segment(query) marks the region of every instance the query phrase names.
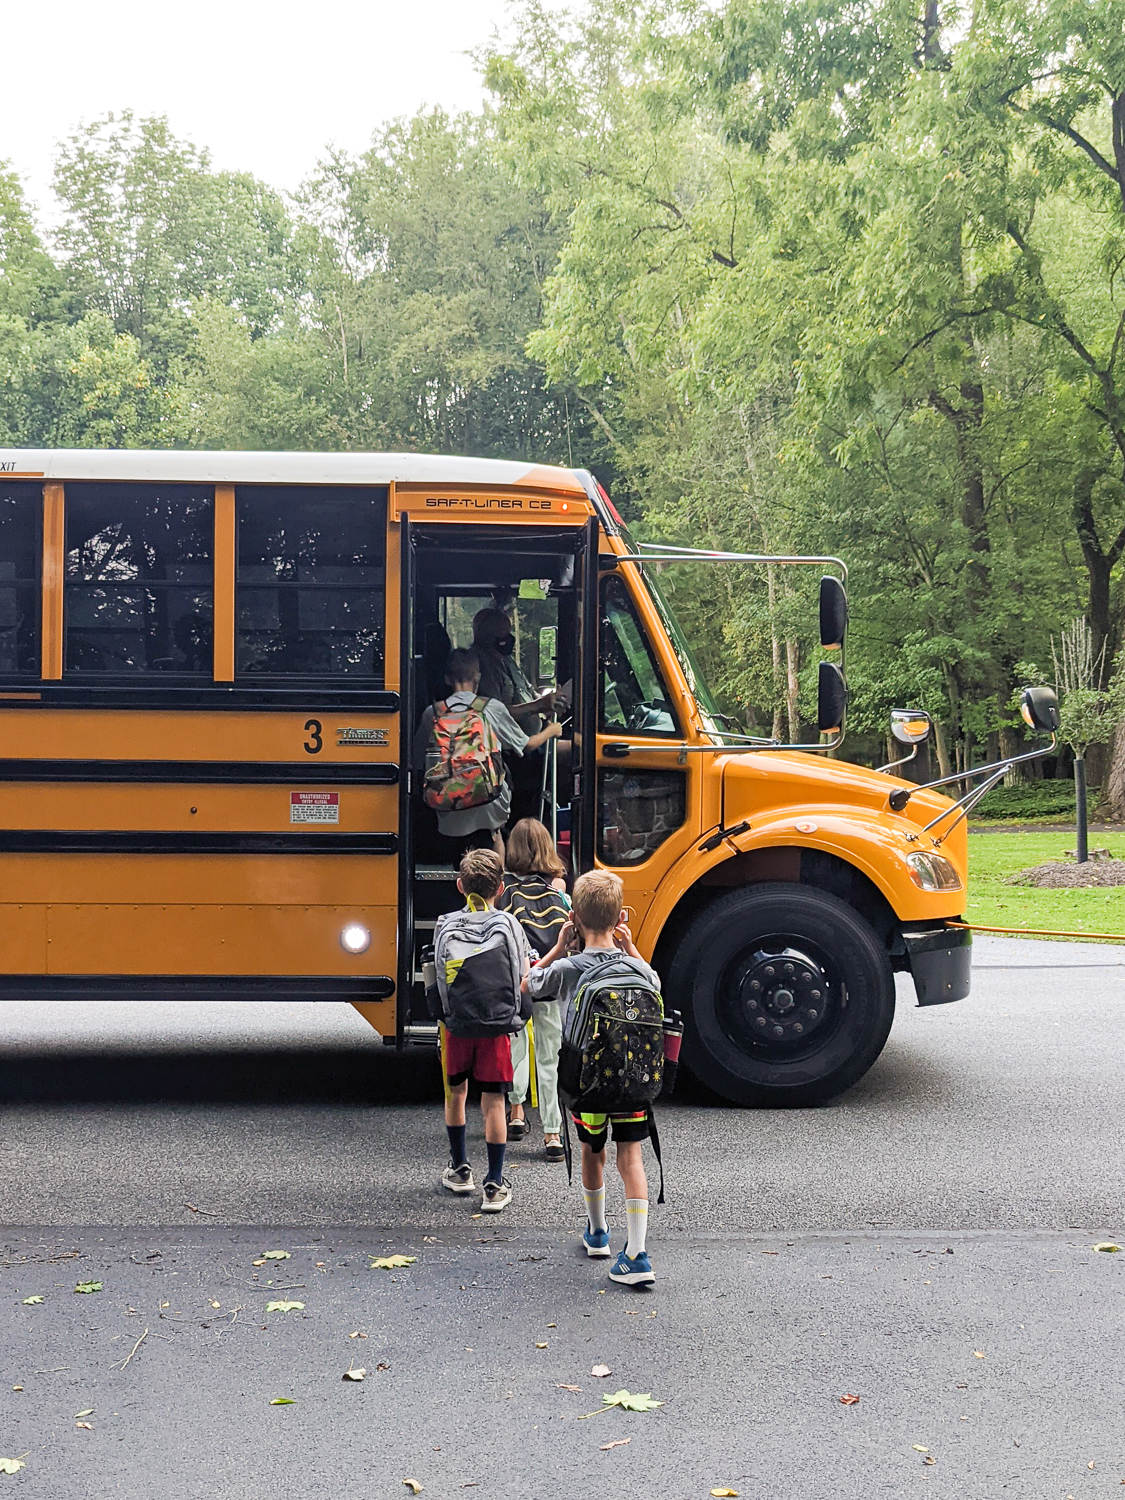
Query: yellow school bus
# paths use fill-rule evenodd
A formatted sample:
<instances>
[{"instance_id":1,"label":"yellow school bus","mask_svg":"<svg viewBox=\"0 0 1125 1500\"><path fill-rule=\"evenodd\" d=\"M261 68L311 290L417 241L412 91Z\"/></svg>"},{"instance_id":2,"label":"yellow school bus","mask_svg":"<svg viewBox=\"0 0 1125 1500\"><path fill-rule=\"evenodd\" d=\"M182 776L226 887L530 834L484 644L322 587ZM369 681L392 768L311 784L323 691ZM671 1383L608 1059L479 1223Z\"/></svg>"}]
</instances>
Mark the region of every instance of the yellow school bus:
<instances>
[{"instance_id":1,"label":"yellow school bus","mask_svg":"<svg viewBox=\"0 0 1125 1500\"><path fill-rule=\"evenodd\" d=\"M432 1036L422 1011L417 957L437 914L456 903L452 869L435 855L410 744L450 645L470 645L473 613L490 603L511 611L521 667L531 681L568 683L570 761L560 765L557 802L567 809L574 871L601 864L621 874L637 940L686 1018L685 1061L721 1095L739 1103L816 1103L851 1085L879 1055L893 1018L895 970L910 972L921 1004L959 999L969 991L969 933L959 925L966 875L965 823L945 796L807 749L777 747L734 734L712 704L658 589L652 562L695 554L636 550L603 490L583 471L510 462L412 455L0 450L0 994L7 998L292 999L351 1002L391 1045ZM833 665L822 667L822 730L838 729L843 708Z\"/></svg>"}]
</instances>

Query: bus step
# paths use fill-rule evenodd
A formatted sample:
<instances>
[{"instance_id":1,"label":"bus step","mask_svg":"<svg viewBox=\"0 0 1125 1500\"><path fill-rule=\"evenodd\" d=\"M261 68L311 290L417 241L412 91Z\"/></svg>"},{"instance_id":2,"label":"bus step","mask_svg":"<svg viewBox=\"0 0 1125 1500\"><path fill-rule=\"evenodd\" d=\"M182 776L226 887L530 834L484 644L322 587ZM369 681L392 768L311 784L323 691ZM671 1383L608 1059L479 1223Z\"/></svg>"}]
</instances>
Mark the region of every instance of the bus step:
<instances>
[{"instance_id":1,"label":"bus step","mask_svg":"<svg viewBox=\"0 0 1125 1500\"><path fill-rule=\"evenodd\" d=\"M458 878L458 870L452 866L424 865L415 865L415 880L419 882L455 884Z\"/></svg>"},{"instance_id":2,"label":"bus step","mask_svg":"<svg viewBox=\"0 0 1125 1500\"><path fill-rule=\"evenodd\" d=\"M408 1025L403 1028L403 1037L406 1042L416 1045L438 1046L439 1042L439 1027L435 1025Z\"/></svg>"}]
</instances>

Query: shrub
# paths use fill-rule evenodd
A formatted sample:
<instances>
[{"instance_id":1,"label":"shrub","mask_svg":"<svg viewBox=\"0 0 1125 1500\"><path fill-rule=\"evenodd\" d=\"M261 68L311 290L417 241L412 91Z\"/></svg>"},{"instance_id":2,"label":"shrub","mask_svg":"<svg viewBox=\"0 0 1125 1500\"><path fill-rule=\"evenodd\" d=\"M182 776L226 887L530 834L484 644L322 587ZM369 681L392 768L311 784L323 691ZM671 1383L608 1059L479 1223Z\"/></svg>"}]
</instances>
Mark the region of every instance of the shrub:
<instances>
[{"instance_id":1,"label":"shrub","mask_svg":"<svg viewBox=\"0 0 1125 1500\"><path fill-rule=\"evenodd\" d=\"M974 811L975 819L992 820L1058 816L1062 820L1073 819L1076 815L1075 795L1073 781L1061 780L1045 780L1008 787L1001 785L988 792ZM1090 788L1091 807L1096 801L1096 789Z\"/></svg>"}]
</instances>

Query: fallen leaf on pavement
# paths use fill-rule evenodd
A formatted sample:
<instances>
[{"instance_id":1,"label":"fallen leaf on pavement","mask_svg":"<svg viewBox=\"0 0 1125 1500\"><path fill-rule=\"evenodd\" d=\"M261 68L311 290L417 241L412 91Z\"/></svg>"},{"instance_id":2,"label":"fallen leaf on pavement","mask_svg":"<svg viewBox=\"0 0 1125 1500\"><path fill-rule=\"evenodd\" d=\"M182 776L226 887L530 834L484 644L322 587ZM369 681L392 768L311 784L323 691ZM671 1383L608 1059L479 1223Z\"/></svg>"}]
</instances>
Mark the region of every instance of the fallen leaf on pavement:
<instances>
[{"instance_id":1,"label":"fallen leaf on pavement","mask_svg":"<svg viewBox=\"0 0 1125 1500\"><path fill-rule=\"evenodd\" d=\"M980 1359L983 1359L985 1356L983 1351L973 1351L973 1357Z\"/></svg>"},{"instance_id":2,"label":"fallen leaf on pavement","mask_svg":"<svg viewBox=\"0 0 1125 1500\"><path fill-rule=\"evenodd\" d=\"M215 1300L209 1299L210 1306L214 1309L218 1309L221 1307L221 1303Z\"/></svg>"},{"instance_id":3,"label":"fallen leaf on pavement","mask_svg":"<svg viewBox=\"0 0 1125 1500\"><path fill-rule=\"evenodd\" d=\"M9 1474L14 1474L26 1466L22 1459L7 1457L0 1457L0 1473Z\"/></svg>"},{"instance_id":4,"label":"fallen leaf on pavement","mask_svg":"<svg viewBox=\"0 0 1125 1500\"><path fill-rule=\"evenodd\" d=\"M936 1463L936 1459L931 1456L926 1456L922 1461L925 1466L934 1466Z\"/></svg>"},{"instance_id":5,"label":"fallen leaf on pavement","mask_svg":"<svg viewBox=\"0 0 1125 1500\"><path fill-rule=\"evenodd\" d=\"M1116 1253L1120 1251L1122 1247L1112 1242L1105 1241L1096 1243L1092 1247L1094 1251L1110 1253Z\"/></svg>"},{"instance_id":6,"label":"fallen leaf on pavement","mask_svg":"<svg viewBox=\"0 0 1125 1500\"><path fill-rule=\"evenodd\" d=\"M653 1400L650 1393L634 1394L625 1389L620 1389L616 1393L603 1395L603 1407L598 1410L605 1411L615 1408L632 1411L641 1412L652 1410L663 1405L663 1402ZM594 1412L578 1419L582 1420L597 1414Z\"/></svg>"},{"instance_id":7,"label":"fallen leaf on pavement","mask_svg":"<svg viewBox=\"0 0 1125 1500\"><path fill-rule=\"evenodd\" d=\"M415 1478L405 1477L402 1482L411 1489L414 1494L420 1494L423 1490L422 1484Z\"/></svg>"},{"instance_id":8,"label":"fallen leaf on pavement","mask_svg":"<svg viewBox=\"0 0 1125 1500\"><path fill-rule=\"evenodd\" d=\"M362 1381L365 1377L367 1372L365 1367L356 1369L350 1368L343 1374L342 1379L350 1381Z\"/></svg>"},{"instance_id":9,"label":"fallen leaf on pavement","mask_svg":"<svg viewBox=\"0 0 1125 1500\"><path fill-rule=\"evenodd\" d=\"M604 1378L609 1376L612 1372L609 1366L602 1364L595 1364L591 1370L591 1376L598 1378Z\"/></svg>"},{"instance_id":10,"label":"fallen leaf on pavement","mask_svg":"<svg viewBox=\"0 0 1125 1500\"><path fill-rule=\"evenodd\" d=\"M75 1293L85 1294L99 1292L103 1289L103 1285L102 1281L78 1282L74 1289Z\"/></svg>"},{"instance_id":11,"label":"fallen leaf on pavement","mask_svg":"<svg viewBox=\"0 0 1125 1500\"><path fill-rule=\"evenodd\" d=\"M282 1260L291 1258L290 1252L283 1250L269 1250L261 1253L262 1260Z\"/></svg>"},{"instance_id":12,"label":"fallen leaf on pavement","mask_svg":"<svg viewBox=\"0 0 1125 1500\"><path fill-rule=\"evenodd\" d=\"M252 1266L260 1266L265 1264L264 1258L260 1258L252 1261Z\"/></svg>"},{"instance_id":13,"label":"fallen leaf on pavement","mask_svg":"<svg viewBox=\"0 0 1125 1500\"><path fill-rule=\"evenodd\" d=\"M1086 1467L1090 1470L1095 1470L1095 1461L1089 1461Z\"/></svg>"},{"instance_id":14,"label":"fallen leaf on pavement","mask_svg":"<svg viewBox=\"0 0 1125 1500\"><path fill-rule=\"evenodd\" d=\"M913 1444L912 1448L919 1453L926 1454L929 1452L928 1448L917 1444Z\"/></svg>"},{"instance_id":15,"label":"fallen leaf on pavement","mask_svg":"<svg viewBox=\"0 0 1125 1500\"><path fill-rule=\"evenodd\" d=\"M716 1500L734 1500L739 1494L739 1492L729 1487L715 1487L710 1490L710 1495ZM776 1252L763 1252L766 1253L778 1253Z\"/></svg>"},{"instance_id":16,"label":"fallen leaf on pavement","mask_svg":"<svg viewBox=\"0 0 1125 1500\"><path fill-rule=\"evenodd\" d=\"M536 1342L536 1349L545 1349L549 1347L548 1342Z\"/></svg>"},{"instance_id":17,"label":"fallen leaf on pavement","mask_svg":"<svg viewBox=\"0 0 1125 1500\"><path fill-rule=\"evenodd\" d=\"M557 1388L563 1389L575 1393L581 1393L582 1389L579 1385L557 1383Z\"/></svg>"},{"instance_id":18,"label":"fallen leaf on pavement","mask_svg":"<svg viewBox=\"0 0 1125 1500\"><path fill-rule=\"evenodd\" d=\"M600 1451L608 1451L614 1448L627 1445L631 1442L631 1438L626 1438L615 1440L600 1446Z\"/></svg>"},{"instance_id":19,"label":"fallen leaf on pavement","mask_svg":"<svg viewBox=\"0 0 1125 1500\"><path fill-rule=\"evenodd\" d=\"M848 1406L859 1404L861 1397L853 1393L846 1393L839 1398L839 1403Z\"/></svg>"},{"instance_id":20,"label":"fallen leaf on pavement","mask_svg":"<svg viewBox=\"0 0 1125 1500\"><path fill-rule=\"evenodd\" d=\"M386 1371L390 1369L389 1363L384 1362L379 1362L376 1367L377 1371Z\"/></svg>"},{"instance_id":21,"label":"fallen leaf on pavement","mask_svg":"<svg viewBox=\"0 0 1125 1500\"><path fill-rule=\"evenodd\" d=\"M295 1400L292 1398L277 1397L270 1400L269 1404L274 1405L296 1404Z\"/></svg>"},{"instance_id":22,"label":"fallen leaf on pavement","mask_svg":"<svg viewBox=\"0 0 1125 1500\"><path fill-rule=\"evenodd\" d=\"M384 1269L388 1270L399 1269L414 1264L417 1257L396 1254L392 1256L372 1259L369 1269Z\"/></svg>"},{"instance_id":23,"label":"fallen leaf on pavement","mask_svg":"<svg viewBox=\"0 0 1125 1500\"><path fill-rule=\"evenodd\" d=\"M267 1303L266 1312L288 1312L294 1310L303 1310L305 1306L304 1302L293 1300L278 1300Z\"/></svg>"},{"instance_id":24,"label":"fallen leaf on pavement","mask_svg":"<svg viewBox=\"0 0 1125 1500\"><path fill-rule=\"evenodd\" d=\"M32 1295L22 1300L22 1305L38 1305L43 1303L44 1299L41 1295Z\"/></svg>"},{"instance_id":25,"label":"fallen leaf on pavement","mask_svg":"<svg viewBox=\"0 0 1125 1500\"><path fill-rule=\"evenodd\" d=\"M85 1417L94 1414L95 1409L84 1409L75 1414L76 1419Z\"/></svg>"},{"instance_id":26,"label":"fallen leaf on pavement","mask_svg":"<svg viewBox=\"0 0 1125 1500\"><path fill-rule=\"evenodd\" d=\"M76 1424L76 1428L93 1431L94 1430L91 1423L83 1421L78 1421Z\"/></svg>"}]
</instances>

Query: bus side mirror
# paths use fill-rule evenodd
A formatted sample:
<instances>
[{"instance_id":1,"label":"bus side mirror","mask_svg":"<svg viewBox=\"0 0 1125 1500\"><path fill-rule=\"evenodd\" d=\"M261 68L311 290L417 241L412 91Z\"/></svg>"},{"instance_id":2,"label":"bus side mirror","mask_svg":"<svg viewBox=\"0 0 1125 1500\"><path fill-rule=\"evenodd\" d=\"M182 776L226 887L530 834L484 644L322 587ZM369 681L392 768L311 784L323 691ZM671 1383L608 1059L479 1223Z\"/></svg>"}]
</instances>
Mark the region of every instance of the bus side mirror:
<instances>
[{"instance_id":1,"label":"bus side mirror","mask_svg":"<svg viewBox=\"0 0 1125 1500\"><path fill-rule=\"evenodd\" d=\"M823 575L820 580L819 599L819 621L821 647L827 650L842 650L848 622L848 608L846 592L840 580L831 575Z\"/></svg>"},{"instance_id":2,"label":"bus side mirror","mask_svg":"<svg viewBox=\"0 0 1125 1500\"><path fill-rule=\"evenodd\" d=\"M1038 733L1051 734L1057 732L1060 722L1057 696L1053 689L1045 686L1034 686L1023 689L1020 696L1020 712L1025 722Z\"/></svg>"},{"instance_id":3,"label":"bus side mirror","mask_svg":"<svg viewBox=\"0 0 1125 1500\"><path fill-rule=\"evenodd\" d=\"M834 664L822 661L819 665L818 684L818 729L820 733L837 733L842 729L848 696L846 684L841 672Z\"/></svg>"},{"instance_id":4,"label":"bus side mirror","mask_svg":"<svg viewBox=\"0 0 1125 1500\"><path fill-rule=\"evenodd\" d=\"M932 724L929 714L922 710L892 709L891 714L891 732L894 738L903 744L912 746L924 743L931 733Z\"/></svg>"},{"instance_id":5,"label":"bus side mirror","mask_svg":"<svg viewBox=\"0 0 1125 1500\"><path fill-rule=\"evenodd\" d=\"M538 680L540 687L554 683L556 675L557 653L557 626L542 626L538 633Z\"/></svg>"}]
</instances>

